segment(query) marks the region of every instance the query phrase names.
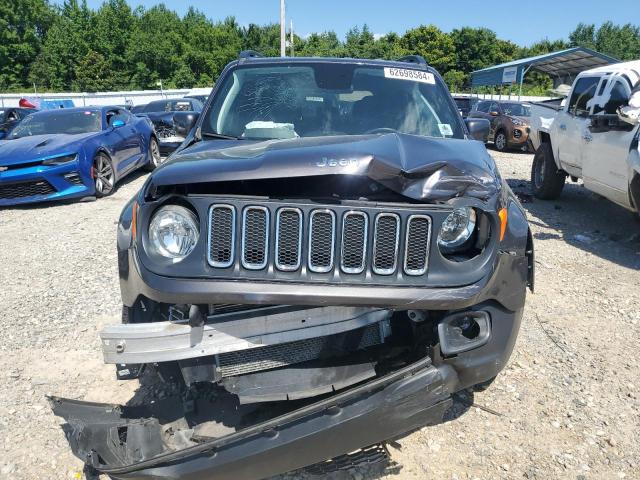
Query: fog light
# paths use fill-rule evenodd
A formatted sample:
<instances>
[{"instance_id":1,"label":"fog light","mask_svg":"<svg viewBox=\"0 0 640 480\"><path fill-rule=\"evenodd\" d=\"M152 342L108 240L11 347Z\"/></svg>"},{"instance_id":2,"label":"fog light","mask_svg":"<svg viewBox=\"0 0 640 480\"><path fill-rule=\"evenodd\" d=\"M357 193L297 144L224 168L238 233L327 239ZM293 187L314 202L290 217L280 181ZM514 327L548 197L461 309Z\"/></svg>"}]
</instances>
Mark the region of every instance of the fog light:
<instances>
[{"instance_id":1,"label":"fog light","mask_svg":"<svg viewBox=\"0 0 640 480\"><path fill-rule=\"evenodd\" d=\"M441 352L446 355L456 354L476 348L487 343L490 337L491 330L489 313L481 311L468 311L456 313L444 318L438 326L438 332Z\"/></svg>"}]
</instances>

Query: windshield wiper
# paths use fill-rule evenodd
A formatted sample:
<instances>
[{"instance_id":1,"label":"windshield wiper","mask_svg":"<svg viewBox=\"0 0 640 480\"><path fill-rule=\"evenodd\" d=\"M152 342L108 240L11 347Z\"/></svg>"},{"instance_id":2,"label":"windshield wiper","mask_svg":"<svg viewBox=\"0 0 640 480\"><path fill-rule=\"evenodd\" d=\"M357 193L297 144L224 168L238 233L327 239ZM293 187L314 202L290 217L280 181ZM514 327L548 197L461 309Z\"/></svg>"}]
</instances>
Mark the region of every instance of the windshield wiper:
<instances>
[{"instance_id":1,"label":"windshield wiper","mask_svg":"<svg viewBox=\"0 0 640 480\"><path fill-rule=\"evenodd\" d=\"M235 140L245 140L245 138L228 135L218 133L214 132L201 132L201 136L203 137L212 138L222 139Z\"/></svg>"}]
</instances>

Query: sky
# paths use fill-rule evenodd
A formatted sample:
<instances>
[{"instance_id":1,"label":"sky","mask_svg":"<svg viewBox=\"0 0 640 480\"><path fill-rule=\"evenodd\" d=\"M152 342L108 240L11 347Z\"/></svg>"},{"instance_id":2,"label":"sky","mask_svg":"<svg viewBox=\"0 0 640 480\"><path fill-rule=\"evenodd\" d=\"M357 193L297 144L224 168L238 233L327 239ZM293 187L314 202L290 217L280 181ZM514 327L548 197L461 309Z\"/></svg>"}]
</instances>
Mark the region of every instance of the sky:
<instances>
[{"instance_id":1,"label":"sky","mask_svg":"<svg viewBox=\"0 0 640 480\"><path fill-rule=\"evenodd\" d=\"M342 38L351 27L366 23L374 34L385 34L392 31L402 33L408 29L423 24L434 24L442 30L447 31L464 26L487 27L495 31L500 38L512 41L522 46L528 46L541 39L566 39L579 22L600 24L608 20L618 24L630 23L640 25L640 0L537 0L509 2L496 2L461 0L444 1L422 0L287 0L287 23L293 19L295 33L305 38L309 33L333 30ZM212 0L206 1L184 0L164 0L165 5L183 15L190 6L194 6L215 21L230 16L235 16L239 24L245 26L251 23L263 24L279 21L279 0ZM148 8L161 2L150 0L127 0L131 6L143 5ZM99 7L103 0L87 0L92 9Z\"/></svg>"}]
</instances>

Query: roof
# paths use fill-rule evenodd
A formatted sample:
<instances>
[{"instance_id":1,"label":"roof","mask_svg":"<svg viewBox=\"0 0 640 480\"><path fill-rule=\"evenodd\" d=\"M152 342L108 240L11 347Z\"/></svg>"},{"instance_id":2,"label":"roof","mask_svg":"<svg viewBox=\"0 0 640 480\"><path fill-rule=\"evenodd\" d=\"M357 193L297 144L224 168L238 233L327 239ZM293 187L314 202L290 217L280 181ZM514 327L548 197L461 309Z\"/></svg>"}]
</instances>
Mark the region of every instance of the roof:
<instances>
[{"instance_id":1,"label":"roof","mask_svg":"<svg viewBox=\"0 0 640 480\"><path fill-rule=\"evenodd\" d=\"M472 86L486 86L520 82L527 70L532 69L557 77L574 76L586 70L598 67L619 63L619 60L584 47L575 47L556 52L525 58L501 64L472 72Z\"/></svg>"},{"instance_id":2,"label":"roof","mask_svg":"<svg viewBox=\"0 0 640 480\"><path fill-rule=\"evenodd\" d=\"M422 57L414 56L410 56L395 60L372 59L368 59L344 57L263 57L243 57L233 62L239 64L319 64L323 63L342 64L351 64L381 66L394 66L399 68L412 69L425 69L435 72L435 69L426 62L422 63L414 61Z\"/></svg>"},{"instance_id":3,"label":"roof","mask_svg":"<svg viewBox=\"0 0 640 480\"><path fill-rule=\"evenodd\" d=\"M617 72L621 73L625 72L630 71L640 72L640 60L631 61L618 63L613 65L607 65L591 69L582 73L612 73Z\"/></svg>"}]
</instances>

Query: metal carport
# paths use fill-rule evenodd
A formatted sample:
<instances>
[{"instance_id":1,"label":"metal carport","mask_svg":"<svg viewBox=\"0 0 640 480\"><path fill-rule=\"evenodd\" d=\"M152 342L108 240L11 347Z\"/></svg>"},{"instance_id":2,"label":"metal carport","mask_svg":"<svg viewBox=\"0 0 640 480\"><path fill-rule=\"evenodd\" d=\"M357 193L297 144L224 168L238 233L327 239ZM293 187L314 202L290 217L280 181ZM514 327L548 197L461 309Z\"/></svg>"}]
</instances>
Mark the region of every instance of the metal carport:
<instances>
[{"instance_id":1,"label":"metal carport","mask_svg":"<svg viewBox=\"0 0 640 480\"><path fill-rule=\"evenodd\" d=\"M521 95L524 77L529 70L536 70L547 74L553 78L554 88L563 83L571 84L578 73L588 69L620 62L619 60L590 49L583 47L572 48L546 54L521 59L501 64L472 72L471 81L472 88L484 86L492 86L519 83L519 95Z\"/></svg>"}]
</instances>

